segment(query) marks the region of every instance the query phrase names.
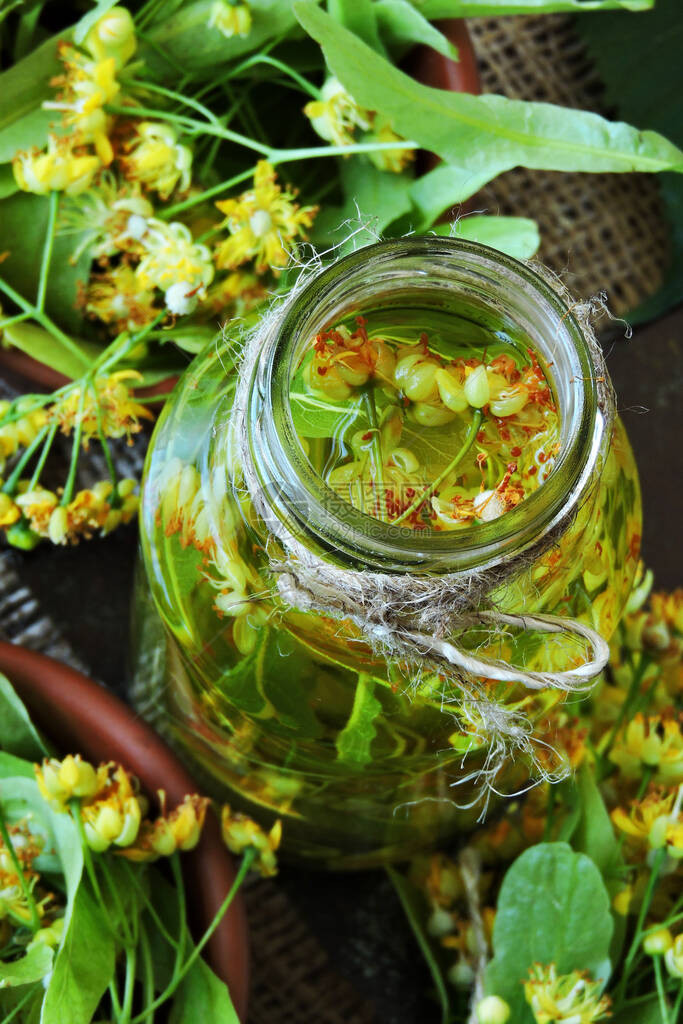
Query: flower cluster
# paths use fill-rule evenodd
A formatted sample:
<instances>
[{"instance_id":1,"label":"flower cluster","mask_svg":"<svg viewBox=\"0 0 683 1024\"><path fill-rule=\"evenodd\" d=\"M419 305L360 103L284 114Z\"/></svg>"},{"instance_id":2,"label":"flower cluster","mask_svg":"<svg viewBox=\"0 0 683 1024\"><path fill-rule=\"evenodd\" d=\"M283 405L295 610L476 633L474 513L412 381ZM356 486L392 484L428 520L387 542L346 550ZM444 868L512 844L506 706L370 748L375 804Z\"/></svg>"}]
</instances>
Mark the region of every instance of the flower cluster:
<instances>
[{"instance_id":1,"label":"flower cluster","mask_svg":"<svg viewBox=\"0 0 683 1024\"><path fill-rule=\"evenodd\" d=\"M524 984L525 997L530 1006L537 1024L591 1024L607 1016L611 1002L610 997L601 995L602 983L591 981L586 971L574 971L568 974L558 974L555 964L545 965L537 963L531 968L529 978Z\"/></svg>"},{"instance_id":2,"label":"flower cluster","mask_svg":"<svg viewBox=\"0 0 683 1024\"><path fill-rule=\"evenodd\" d=\"M223 839L229 849L236 854L241 854L250 849L254 851L255 857L252 868L264 877L274 876L277 872L275 853L279 846L282 834L281 820L276 821L267 834L256 822L244 814L232 811L229 805L223 805L221 823Z\"/></svg>"}]
</instances>

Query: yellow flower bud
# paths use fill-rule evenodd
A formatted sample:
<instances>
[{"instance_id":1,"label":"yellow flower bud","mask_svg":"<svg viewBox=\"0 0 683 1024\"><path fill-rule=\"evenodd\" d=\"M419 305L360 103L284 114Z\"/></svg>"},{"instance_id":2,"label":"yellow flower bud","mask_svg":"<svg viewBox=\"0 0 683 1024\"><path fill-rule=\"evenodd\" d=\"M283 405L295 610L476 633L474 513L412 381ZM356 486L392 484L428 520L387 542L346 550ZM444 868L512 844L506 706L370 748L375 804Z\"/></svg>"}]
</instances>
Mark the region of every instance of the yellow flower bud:
<instances>
[{"instance_id":1,"label":"yellow flower bud","mask_svg":"<svg viewBox=\"0 0 683 1024\"><path fill-rule=\"evenodd\" d=\"M37 783L42 796L55 810L64 811L69 800L76 798L86 798L92 796L98 788L97 776L94 767L81 759L80 755L69 755L61 762L55 759L45 759L42 764L34 766Z\"/></svg>"},{"instance_id":2,"label":"yellow flower bud","mask_svg":"<svg viewBox=\"0 0 683 1024\"><path fill-rule=\"evenodd\" d=\"M452 421L456 417L456 413L443 406L420 402L416 402L408 408L408 417L423 426L436 426L443 425Z\"/></svg>"},{"instance_id":3,"label":"yellow flower bud","mask_svg":"<svg viewBox=\"0 0 683 1024\"><path fill-rule=\"evenodd\" d=\"M57 544L65 544L68 532L68 517L66 508L60 505L55 508L51 514L48 527L48 536L52 543Z\"/></svg>"},{"instance_id":4,"label":"yellow flower bud","mask_svg":"<svg viewBox=\"0 0 683 1024\"><path fill-rule=\"evenodd\" d=\"M683 932L674 938L673 945L665 952L665 964L669 973L676 978L683 979Z\"/></svg>"},{"instance_id":5,"label":"yellow flower bud","mask_svg":"<svg viewBox=\"0 0 683 1024\"><path fill-rule=\"evenodd\" d=\"M13 500L8 494L0 492L0 526L5 526L10 525L15 522L20 518L21 514L20 510Z\"/></svg>"},{"instance_id":6,"label":"yellow flower bud","mask_svg":"<svg viewBox=\"0 0 683 1024\"><path fill-rule=\"evenodd\" d=\"M465 410L468 405L468 401L465 395L464 389L457 378L446 369L439 369L436 373L436 381L441 400L446 407L454 412L460 412Z\"/></svg>"},{"instance_id":7,"label":"yellow flower bud","mask_svg":"<svg viewBox=\"0 0 683 1024\"><path fill-rule=\"evenodd\" d=\"M483 998L477 1005L476 1009L477 1019L480 1024L506 1024L510 1017L511 1011L510 1007L504 1000L494 995Z\"/></svg>"},{"instance_id":8,"label":"yellow flower bud","mask_svg":"<svg viewBox=\"0 0 683 1024\"><path fill-rule=\"evenodd\" d=\"M489 402L490 396L490 391L488 379L485 367L481 365L473 369L466 377L464 388L464 393L469 405L475 408L481 408Z\"/></svg>"},{"instance_id":9,"label":"yellow flower bud","mask_svg":"<svg viewBox=\"0 0 683 1024\"><path fill-rule=\"evenodd\" d=\"M665 954L673 945L673 939L670 931L666 927L646 935L643 941L643 948L646 954L650 956L656 956Z\"/></svg>"},{"instance_id":10,"label":"yellow flower bud","mask_svg":"<svg viewBox=\"0 0 683 1024\"><path fill-rule=\"evenodd\" d=\"M232 4L223 0L217 0L212 4L208 28L216 28L224 37L229 39L237 35L244 37L248 35L252 26L252 15L247 3L241 2Z\"/></svg>"},{"instance_id":11,"label":"yellow flower bud","mask_svg":"<svg viewBox=\"0 0 683 1024\"><path fill-rule=\"evenodd\" d=\"M97 60L102 60L113 56L119 69L134 55L137 44L133 19L129 11L125 7L115 6L99 19L85 37L83 45Z\"/></svg>"}]
</instances>

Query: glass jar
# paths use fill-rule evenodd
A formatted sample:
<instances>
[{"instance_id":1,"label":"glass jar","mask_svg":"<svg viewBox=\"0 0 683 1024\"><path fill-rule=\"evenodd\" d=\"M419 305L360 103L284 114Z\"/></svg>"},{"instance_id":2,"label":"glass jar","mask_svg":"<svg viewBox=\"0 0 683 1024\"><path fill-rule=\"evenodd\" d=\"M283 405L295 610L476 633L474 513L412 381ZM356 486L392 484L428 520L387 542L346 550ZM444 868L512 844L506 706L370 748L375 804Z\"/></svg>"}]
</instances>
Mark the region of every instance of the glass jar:
<instances>
[{"instance_id":1,"label":"glass jar","mask_svg":"<svg viewBox=\"0 0 683 1024\"><path fill-rule=\"evenodd\" d=\"M529 267L482 245L433 237L412 237L365 247L319 273L261 322L258 338L260 355L249 386L240 385L250 454L264 504L308 550L339 566L398 574L470 573L531 549L570 510L571 525L555 543L528 559L490 597L501 612L551 613L578 618L609 638L623 609L636 570L641 523L638 473L621 423L607 430L589 345L567 301ZM335 867L367 866L411 853L474 823L479 813L477 772L486 761L487 744L469 718L458 711L440 674L410 670L373 651L351 622L285 605L276 592L271 560L279 553L245 486L233 416L241 348L228 337L193 361L164 410L151 443L146 466L141 515L143 570L140 574L136 621L138 705L185 755L202 786L267 825L283 818L284 851L289 857ZM302 352L317 332L351 313L370 309L398 316L401 310L448 313L454 325L495 332L500 339L530 342L542 363L561 416L561 449L547 482L501 519L451 532L417 533L379 521L338 500L312 468L295 433L289 408L289 385ZM502 656L526 667L555 671L578 657L571 640L527 633L507 638ZM557 691L530 692L520 685L489 683L496 698L540 723L560 697ZM501 654L500 644L472 628L459 638L467 645ZM505 768L505 783L514 788L529 770L519 763Z\"/></svg>"}]
</instances>

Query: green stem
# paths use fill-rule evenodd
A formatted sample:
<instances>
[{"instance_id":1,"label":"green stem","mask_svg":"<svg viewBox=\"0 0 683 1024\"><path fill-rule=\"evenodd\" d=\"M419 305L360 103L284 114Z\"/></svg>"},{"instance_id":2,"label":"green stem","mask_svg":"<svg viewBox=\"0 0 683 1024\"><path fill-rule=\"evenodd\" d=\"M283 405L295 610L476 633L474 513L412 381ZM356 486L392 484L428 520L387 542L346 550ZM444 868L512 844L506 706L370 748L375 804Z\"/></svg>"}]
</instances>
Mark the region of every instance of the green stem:
<instances>
[{"instance_id":1,"label":"green stem","mask_svg":"<svg viewBox=\"0 0 683 1024\"><path fill-rule=\"evenodd\" d=\"M614 742L630 708L632 702L635 698L638 692L646 670L650 663L649 657L643 651L640 663L634 670L634 674L624 701L601 754L602 758L606 761Z\"/></svg>"},{"instance_id":2,"label":"green stem","mask_svg":"<svg viewBox=\"0 0 683 1024\"><path fill-rule=\"evenodd\" d=\"M202 950L213 934L230 905L235 895L242 883L257 853L254 848L249 848L245 852L239 869L234 882L210 925L205 932L180 970L176 973L167 987L147 1008L145 1012L134 1017L129 1024L142 1024L146 1014L160 1006L175 990L197 960L201 954Z\"/></svg>"},{"instance_id":3,"label":"green stem","mask_svg":"<svg viewBox=\"0 0 683 1024\"><path fill-rule=\"evenodd\" d=\"M124 946L134 946L136 942L136 936L128 922L123 904L119 894L117 885L111 874L107 864L106 856L102 856L98 859L98 863L106 883L111 896L112 902L115 906L118 917L117 926L114 931L119 932L118 926L120 921L120 929ZM133 914L134 925L138 919L137 915Z\"/></svg>"},{"instance_id":4,"label":"green stem","mask_svg":"<svg viewBox=\"0 0 683 1024\"><path fill-rule=\"evenodd\" d=\"M69 807L72 818L74 821L80 837L86 871L95 895L101 907L106 915L107 909L96 874L93 862L90 848L88 844L80 811L80 801L77 799L72 799L69 803Z\"/></svg>"},{"instance_id":5,"label":"green stem","mask_svg":"<svg viewBox=\"0 0 683 1024\"><path fill-rule=\"evenodd\" d=\"M640 948L643 936L643 925L650 906L655 886L658 879L660 868L666 854L666 849L658 849L651 870L636 924L634 935L625 960L621 979L617 991L617 1001L623 998L632 964Z\"/></svg>"},{"instance_id":6,"label":"green stem","mask_svg":"<svg viewBox=\"0 0 683 1024\"><path fill-rule=\"evenodd\" d=\"M150 943L144 923L141 923L139 946L141 954L142 966L142 1004L144 1008L153 1001L154 995L154 975ZM143 1008L143 1020L144 1024L153 1024L154 1018L154 1011L149 1011Z\"/></svg>"},{"instance_id":7,"label":"green stem","mask_svg":"<svg viewBox=\"0 0 683 1024\"><path fill-rule=\"evenodd\" d=\"M205 116L210 123L220 126L220 121L212 111L197 101L189 97L159 85L134 79L127 80L127 85L134 88L136 87L144 90L162 95L181 104L192 108Z\"/></svg>"},{"instance_id":8,"label":"green stem","mask_svg":"<svg viewBox=\"0 0 683 1024\"><path fill-rule=\"evenodd\" d=\"M465 437L462 447L443 471L426 489L397 519L393 520L392 526L399 524L411 515L429 499L448 476L457 466L467 453L474 442L483 420L483 414L479 408L474 411L472 422Z\"/></svg>"},{"instance_id":9,"label":"green stem","mask_svg":"<svg viewBox=\"0 0 683 1024\"><path fill-rule=\"evenodd\" d=\"M30 987L29 990L14 1008L11 1012L2 1018L2 1024L9 1024L20 1012L30 999L34 996L36 992L41 986L38 984Z\"/></svg>"},{"instance_id":10,"label":"green stem","mask_svg":"<svg viewBox=\"0 0 683 1024\"><path fill-rule=\"evenodd\" d=\"M34 897L17 856L7 828L2 808L0 805L0 835L11 860L21 888L25 900L31 914L31 920L30 927L32 932L35 933L40 929L40 918Z\"/></svg>"},{"instance_id":11,"label":"green stem","mask_svg":"<svg viewBox=\"0 0 683 1024\"><path fill-rule=\"evenodd\" d=\"M197 196L193 196L168 208L158 212L158 216L162 219L166 220L181 212L224 192L231 188L252 177L256 169L255 166L206 190Z\"/></svg>"},{"instance_id":12,"label":"green stem","mask_svg":"<svg viewBox=\"0 0 683 1024\"><path fill-rule=\"evenodd\" d=\"M71 455L71 459L69 471L60 503L61 506L66 507L71 500L74 488L78 463L80 455L80 446L81 442L83 414L85 402L86 389L85 381L81 383L81 390L75 424Z\"/></svg>"},{"instance_id":13,"label":"green stem","mask_svg":"<svg viewBox=\"0 0 683 1024\"><path fill-rule=\"evenodd\" d=\"M678 1024L680 1014L681 1006L683 1003L683 980L679 983L679 988L674 1005L672 1015L672 1024Z\"/></svg>"},{"instance_id":14,"label":"green stem","mask_svg":"<svg viewBox=\"0 0 683 1024\"><path fill-rule=\"evenodd\" d=\"M32 491L38 482L58 429L58 424L55 423L50 426L49 431L44 443L42 452L35 468L29 484L28 490Z\"/></svg>"},{"instance_id":15,"label":"green stem","mask_svg":"<svg viewBox=\"0 0 683 1024\"><path fill-rule=\"evenodd\" d=\"M36 309L41 312L44 308L49 271L51 263L54 243L56 222L59 199L59 192L52 190L49 195L49 207L47 227L44 243L36 301Z\"/></svg>"},{"instance_id":16,"label":"green stem","mask_svg":"<svg viewBox=\"0 0 683 1024\"><path fill-rule=\"evenodd\" d=\"M11 495L15 492L22 473L24 469L36 451L43 441L50 428L47 423L38 433L26 450L5 483L2 488L2 492Z\"/></svg>"},{"instance_id":17,"label":"green stem","mask_svg":"<svg viewBox=\"0 0 683 1024\"><path fill-rule=\"evenodd\" d=\"M136 956L136 950L135 946L127 946L125 952L126 959L125 972L124 992L120 1017L119 1018L120 1024L129 1024L131 1018L133 997L135 978Z\"/></svg>"},{"instance_id":18,"label":"green stem","mask_svg":"<svg viewBox=\"0 0 683 1024\"><path fill-rule=\"evenodd\" d=\"M118 507L119 502L118 487L118 478L111 453L108 441L103 427L102 410L97 393L96 386L92 381L90 386L95 398L98 429L98 435L107 467L113 487L110 504L111 507Z\"/></svg>"},{"instance_id":19,"label":"green stem","mask_svg":"<svg viewBox=\"0 0 683 1024\"><path fill-rule=\"evenodd\" d=\"M113 977L108 986L108 989L113 1011L114 1018L118 1021L121 1015L121 1006L115 981Z\"/></svg>"},{"instance_id":20,"label":"green stem","mask_svg":"<svg viewBox=\"0 0 683 1024\"><path fill-rule=\"evenodd\" d=\"M12 316L0 321L0 331L17 323L20 323L32 317L32 313L28 312L23 312L23 313Z\"/></svg>"},{"instance_id":21,"label":"green stem","mask_svg":"<svg viewBox=\"0 0 683 1024\"><path fill-rule=\"evenodd\" d=\"M173 937L166 928L158 914L154 906L137 877L136 873L131 868L125 858L122 858L122 863L128 875L129 882L138 892L156 928L168 944L177 949L179 944Z\"/></svg>"},{"instance_id":22,"label":"green stem","mask_svg":"<svg viewBox=\"0 0 683 1024\"><path fill-rule=\"evenodd\" d=\"M658 997L661 1016L661 1024L669 1024L670 1018L669 1019L668 1005L664 989L663 982L661 960L661 956L654 956L654 967L657 993Z\"/></svg>"},{"instance_id":23,"label":"green stem","mask_svg":"<svg viewBox=\"0 0 683 1024\"><path fill-rule=\"evenodd\" d=\"M376 405L373 387L371 383L362 390L362 405L364 406L372 434L371 445L371 451L372 473L377 496L377 509L381 520L386 522L388 518L386 503L386 491L383 478L383 457L380 432L377 418Z\"/></svg>"},{"instance_id":24,"label":"green stem","mask_svg":"<svg viewBox=\"0 0 683 1024\"><path fill-rule=\"evenodd\" d=\"M307 93L315 100L319 100L321 95L320 90L297 72L297 71L278 59L264 54L256 54L245 61L231 72L230 78L238 77L244 71L258 64L265 64L280 70L301 86L302 90Z\"/></svg>"},{"instance_id":25,"label":"green stem","mask_svg":"<svg viewBox=\"0 0 683 1024\"><path fill-rule=\"evenodd\" d=\"M174 123L187 133L206 134L215 136L260 153L267 158L273 151L270 147L215 123L201 121L182 115L170 113L153 108L110 105L106 105L105 110L110 113L132 117L138 117L151 118Z\"/></svg>"},{"instance_id":26,"label":"green stem","mask_svg":"<svg viewBox=\"0 0 683 1024\"><path fill-rule=\"evenodd\" d=\"M77 345L41 310L37 309L17 292L0 276L0 289L27 314L36 321L57 340L83 363L89 367L91 361L85 356Z\"/></svg>"}]
</instances>

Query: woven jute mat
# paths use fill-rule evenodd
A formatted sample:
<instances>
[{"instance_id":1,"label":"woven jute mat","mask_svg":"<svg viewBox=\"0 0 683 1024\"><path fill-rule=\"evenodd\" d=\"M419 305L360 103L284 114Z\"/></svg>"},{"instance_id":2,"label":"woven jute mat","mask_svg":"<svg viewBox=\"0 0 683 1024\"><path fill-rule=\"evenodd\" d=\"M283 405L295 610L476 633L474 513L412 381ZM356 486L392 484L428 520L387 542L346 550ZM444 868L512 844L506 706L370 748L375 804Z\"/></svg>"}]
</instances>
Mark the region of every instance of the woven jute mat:
<instances>
[{"instance_id":1,"label":"woven jute mat","mask_svg":"<svg viewBox=\"0 0 683 1024\"><path fill-rule=\"evenodd\" d=\"M516 168L498 177L473 198L473 208L491 213L531 217L538 222L541 234L540 260L557 272L574 295L583 300L605 289L612 312L620 314L633 309L660 287L669 258L669 233L662 211L656 176L640 174L597 174L546 172ZM507 98L547 102L614 116L603 100L603 87L569 15L469 19L467 23L478 60L483 92L504 94Z\"/></svg>"}]
</instances>

